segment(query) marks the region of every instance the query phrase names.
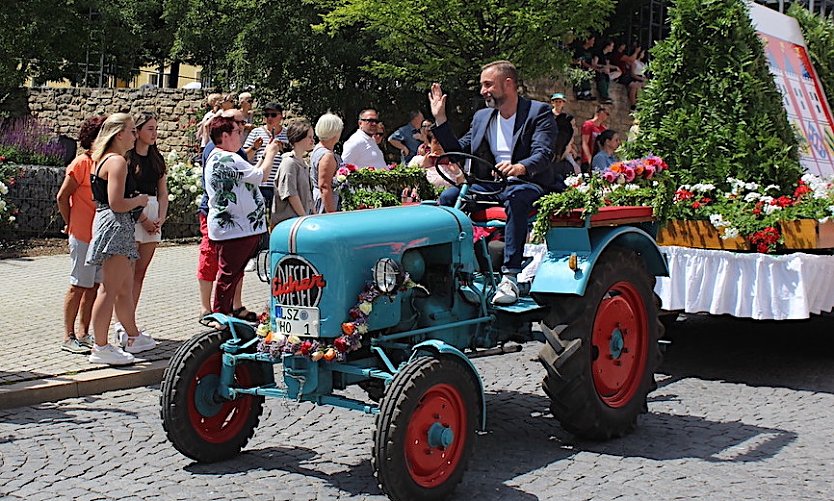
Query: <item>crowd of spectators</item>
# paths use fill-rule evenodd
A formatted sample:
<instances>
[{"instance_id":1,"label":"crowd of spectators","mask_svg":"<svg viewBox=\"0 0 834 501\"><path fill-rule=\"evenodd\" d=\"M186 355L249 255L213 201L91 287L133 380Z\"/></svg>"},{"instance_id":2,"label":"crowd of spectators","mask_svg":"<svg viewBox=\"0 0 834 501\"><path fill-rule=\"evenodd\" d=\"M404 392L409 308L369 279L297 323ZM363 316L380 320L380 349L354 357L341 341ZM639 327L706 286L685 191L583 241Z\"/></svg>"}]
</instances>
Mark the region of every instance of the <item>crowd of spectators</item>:
<instances>
[{"instance_id":1,"label":"crowd of spectators","mask_svg":"<svg viewBox=\"0 0 834 501\"><path fill-rule=\"evenodd\" d=\"M573 65L577 68L591 74L591 78L579 80L575 85L574 90L577 100L598 100L600 104L612 104L609 91L612 81L625 87L628 97L630 109L635 109L639 92L645 84L647 77L645 70L647 57L647 51L638 44L629 44L625 42L606 39L599 41L595 36L591 35L576 42L572 48ZM596 84L597 97L593 96L591 88L591 80Z\"/></svg>"}]
</instances>

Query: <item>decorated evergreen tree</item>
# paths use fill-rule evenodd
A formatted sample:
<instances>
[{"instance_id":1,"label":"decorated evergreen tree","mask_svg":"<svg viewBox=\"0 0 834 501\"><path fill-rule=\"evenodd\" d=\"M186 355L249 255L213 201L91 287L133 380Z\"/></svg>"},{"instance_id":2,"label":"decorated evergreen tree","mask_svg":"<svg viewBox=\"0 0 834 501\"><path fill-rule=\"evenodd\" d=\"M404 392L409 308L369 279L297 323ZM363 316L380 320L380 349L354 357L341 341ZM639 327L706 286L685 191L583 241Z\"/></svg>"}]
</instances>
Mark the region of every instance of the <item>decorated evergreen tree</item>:
<instances>
[{"instance_id":1,"label":"decorated evergreen tree","mask_svg":"<svg viewBox=\"0 0 834 501\"><path fill-rule=\"evenodd\" d=\"M728 176L764 184L776 184L786 191L801 176L797 138L787 119L780 94L768 69L762 44L753 27L744 0L676 0L671 14L671 32L669 38L652 48L649 70L652 77L640 97L637 110L640 132L636 140L626 146L626 157L636 157L652 153L663 156L680 183L710 182L718 186L727 186Z\"/></svg>"}]
</instances>

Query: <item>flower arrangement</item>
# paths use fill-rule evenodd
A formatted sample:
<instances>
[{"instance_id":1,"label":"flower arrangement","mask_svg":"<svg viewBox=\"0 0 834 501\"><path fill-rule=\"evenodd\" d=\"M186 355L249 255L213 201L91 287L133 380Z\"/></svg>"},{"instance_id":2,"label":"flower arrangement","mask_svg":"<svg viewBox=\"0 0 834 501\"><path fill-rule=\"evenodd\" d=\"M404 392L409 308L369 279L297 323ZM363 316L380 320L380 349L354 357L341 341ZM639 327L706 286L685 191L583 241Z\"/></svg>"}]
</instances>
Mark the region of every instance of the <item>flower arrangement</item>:
<instances>
[{"instance_id":1,"label":"flower arrangement","mask_svg":"<svg viewBox=\"0 0 834 501\"><path fill-rule=\"evenodd\" d=\"M680 186L676 191L670 212L671 218L689 220L708 220L720 233L721 239L745 238L757 252L768 253L776 251L782 242L782 236L779 228L780 222L792 221L800 219L814 219L823 223L834 216L834 179L805 174L797 181L796 185L785 188L772 184L763 187L758 183L729 178L725 189L706 183Z\"/></svg>"},{"instance_id":2,"label":"flower arrangement","mask_svg":"<svg viewBox=\"0 0 834 501\"><path fill-rule=\"evenodd\" d=\"M671 202L671 181L668 171L668 165L659 157L653 155L638 159L616 162L603 172L594 172L589 175L577 175L566 178L565 183L567 187L563 192L549 194L537 200L538 214L533 230L534 239L541 240L549 228L551 217L567 214L576 209L583 209L583 217L589 217L598 212L601 206L628 206L641 205L652 206L656 217L663 219Z\"/></svg>"},{"instance_id":3,"label":"flower arrangement","mask_svg":"<svg viewBox=\"0 0 834 501\"><path fill-rule=\"evenodd\" d=\"M373 301L382 294L373 282L367 282L358 296L357 304L348 311L349 320L341 324L342 335L334 339L331 346L316 340L303 339L295 335L287 336L283 334L272 332L270 315L266 311L260 315L256 334L263 339L258 343L258 352L267 353L274 358L278 358L283 354L308 357L315 362L322 360L329 362L334 360L339 361L345 361L348 353L362 348L361 337L368 332L367 320L373 308Z\"/></svg>"},{"instance_id":4,"label":"flower arrangement","mask_svg":"<svg viewBox=\"0 0 834 501\"><path fill-rule=\"evenodd\" d=\"M334 187L339 193L342 203L343 210L350 210L391 206L399 205L402 200L402 191L407 188L413 191L422 199L432 199L436 192L426 178L424 169L417 167L407 167L395 164L390 164L384 169L376 169L372 167L360 168L351 164L345 164L338 169L334 178Z\"/></svg>"}]
</instances>

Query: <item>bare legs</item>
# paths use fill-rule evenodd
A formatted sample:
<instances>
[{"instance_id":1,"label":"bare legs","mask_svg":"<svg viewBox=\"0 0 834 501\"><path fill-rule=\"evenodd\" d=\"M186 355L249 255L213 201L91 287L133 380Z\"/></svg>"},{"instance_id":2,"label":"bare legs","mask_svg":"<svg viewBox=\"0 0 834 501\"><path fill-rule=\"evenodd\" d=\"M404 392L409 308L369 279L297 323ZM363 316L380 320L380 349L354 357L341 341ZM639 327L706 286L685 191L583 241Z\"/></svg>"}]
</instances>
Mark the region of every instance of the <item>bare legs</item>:
<instances>
[{"instance_id":1,"label":"bare legs","mask_svg":"<svg viewBox=\"0 0 834 501\"><path fill-rule=\"evenodd\" d=\"M96 345L102 347L108 344L108 333L111 319L115 308L116 313L123 325L129 336L138 336L139 333L135 323L135 304L133 300L133 286L134 270L130 259L125 256L116 255L106 258L102 266L103 276L103 282L92 309L92 322Z\"/></svg>"},{"instance_id":2,"label":"bare legs","mask_svg":"<svg viewBox=\"0 0 834 501\"><path fill-rule=\"evenodd\" d=\"M135 267L133 283L133 300L136 307L138 307L138 302L140 297L147 271L156 249L158 246L158 242L151 242L147 243L142 243L138 244L139 259L135 262Z\"/></svg>"},{"instance_id":3,"label":"bare legs","mask_svg":"<svg viewBox=\"0 0 834 501\"><path fill-rule=\"evenodd\" d=\"M80 326L81 336L75 336L80 338L89 334L90 323L91 319L93 305L96 298L98 283L93 287L87 288L71 285L65 297L64 304L64 322L65 326L64 341L68 340L75 335L75 321L78 316L80 309Z\"/></svg>"}]
</instances>

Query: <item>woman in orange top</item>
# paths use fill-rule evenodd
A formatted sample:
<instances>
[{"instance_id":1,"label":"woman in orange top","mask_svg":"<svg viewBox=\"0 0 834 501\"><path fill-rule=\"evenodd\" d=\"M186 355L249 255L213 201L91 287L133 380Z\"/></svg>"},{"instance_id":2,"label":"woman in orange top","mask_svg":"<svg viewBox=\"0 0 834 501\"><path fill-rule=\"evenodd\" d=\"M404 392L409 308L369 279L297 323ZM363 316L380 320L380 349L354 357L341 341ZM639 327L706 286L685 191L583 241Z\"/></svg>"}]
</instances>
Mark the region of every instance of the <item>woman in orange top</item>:
<instances>
[{"instance_id":1,"label":"woman in orange top","mask_svg":"<svg viewBox=\"0 0 834 501\"><path fill-rule=\"evenodd\" d=\"M92 309L95 300L98 285L101 281L101 267L85 264L87 250L92 237L92 226L96 208L92 195L90 176L93 163L90 149L106 117L96 116L87 119L82 125L79 134L79 144L85 151L75 158L66 169L66 175L57 195L58 208L66 224L64 231L68 236L71 263L70 286L64 301L64 319L65 329L61 349L72 353L87 354L92 346L92 338L89 332ZM81 313L80 320L81 336L76 336L75 323L80 308Z\"/></svg>"}]
</instances>

